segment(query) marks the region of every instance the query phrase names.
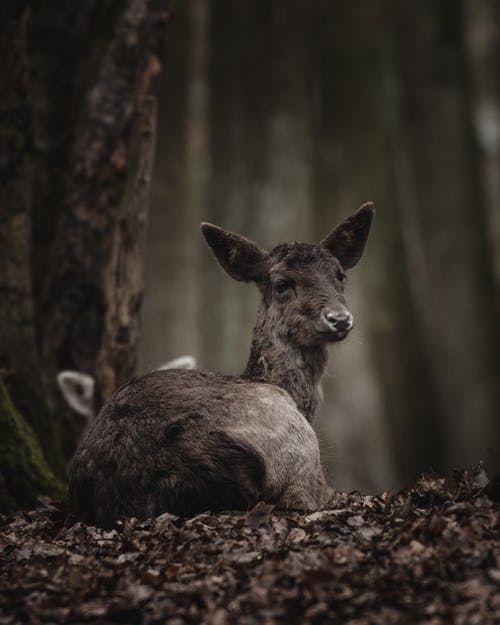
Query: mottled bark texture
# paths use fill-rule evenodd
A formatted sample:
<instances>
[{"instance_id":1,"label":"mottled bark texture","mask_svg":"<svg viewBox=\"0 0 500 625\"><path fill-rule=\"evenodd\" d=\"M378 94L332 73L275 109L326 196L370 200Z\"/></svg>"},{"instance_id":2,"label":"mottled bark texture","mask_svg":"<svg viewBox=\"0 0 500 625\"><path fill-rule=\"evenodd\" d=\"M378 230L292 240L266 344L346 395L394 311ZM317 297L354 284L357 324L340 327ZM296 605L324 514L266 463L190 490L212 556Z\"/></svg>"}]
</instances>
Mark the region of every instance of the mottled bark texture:
<instances>
[{"instance_id":1,"label":"mottled bark texture","mask_svg":"<svg viewBox=\"0 0 500 625\"><path fill-rule=\"evenodd\" d=\"M46 404L40 374L40 366L35 342L34 319L31 279L31 219L29 186L31 134L31 115L27 87L26 27L28 15L26 3L4 2L0 11L0 115L0 268L0 368L15 404L30 424L40 441L48 461L57 472L63 473L63 465L54 426ZM9 432L1 433L8 438Z\"/></svg>"},{"instance_id":2,"label":"mottled bark texture","mask_svg":"<svg viewBox=\"0 0 500 625\"><path fill-rule=\"evenodd\" d=\"M148 200L155 146L156 110L156 99L150 96L144 96L139 99L137 113L139 124L139 164L130 199L124 212L120 217L114 231L111 261L108 268L105 328L101 348L97 362L97 377L101 382L101 392L103 397L109 398L117 387L131 378L136 370L139 333L139 319L144 285L143 280L144 250L148 217Z\"/></svg>"},{"instance_id":3,"label":"mottled bark texture","mask_svg":"<svg viewBox=\"0 0 500 625\"><path fill-rule=\"evenodd\" d=\"M36 261L32 267L35 303L35 319L38 326L43 316L43 304L40 296L47 278L50 261L50 251L59 217L65 209L68 180L71 170L71 153L78 121L87 92L95 83L103 56L113 38L117 21L129 3L122 0L80 0L76 3L57 0L43 3L31 2L27 36L27 46L29 59L29 78L33 123L32 199L33 227L33 256Z\"/></svg>"},{"instance_id":4,"label":"mottled bark texture","mask_svg":"<svg viewBox=\"0 0 500 625\"><path fill-rule=\"evenodd\" d=\"M131 131L134 123L137 98L147 92L151 79L160 69L158 55L170 6L169 0L132 0L117 25L116 33L103 58L97 79L88 93L76 127L63 210L57 225L46 284L43 290L43 317L41 321L41 346L48 387L57 413L64 414L58 408L58 396L54 381L58 370L67 368L80 370L97 375L97 396L102 395L102 366L96 372L96 362L109 328L105 322L109 296L108 279L113 256L115 234L120 222L120 213L130 167ZM74 432L65 441L66 451L71 453L75 440ZM135 351L135 344L129 348Z\"/></svg>"},{"instance_id":5,"label":"mottled bark texture","mask_svg":"<svg viewBox=\"0 0 500 625\"><path fill-rule=\"evenodd\" d=\"M53 473L46 461L36 435L13 404L3 381L0 376L0 430L2 434L0 438L0 512L9 512L22 507L34 506L39 495L61 496L63 492L62 484L55 478Z\"/></svg>"}]
</instances>

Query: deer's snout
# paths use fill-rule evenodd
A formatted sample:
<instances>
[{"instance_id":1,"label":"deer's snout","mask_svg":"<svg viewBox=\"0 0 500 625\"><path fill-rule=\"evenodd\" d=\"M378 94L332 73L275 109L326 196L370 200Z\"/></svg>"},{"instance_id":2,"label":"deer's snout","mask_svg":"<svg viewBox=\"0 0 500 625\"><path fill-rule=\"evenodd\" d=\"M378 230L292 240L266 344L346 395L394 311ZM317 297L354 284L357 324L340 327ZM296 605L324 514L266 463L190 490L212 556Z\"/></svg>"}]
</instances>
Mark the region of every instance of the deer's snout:
<instances>
[{"instance_id":1,"label":"deer's snout","mask_svg":"<svg viewBox=\"0 0 500 625\"><path fill-rule=\"evenodd\" d=\"M345 310L331 310L325 312L324 316L327 323L330 328L335 331L342 332L347 332L351 330L354 324L352 315L349 311Z\"/></svg>"}]
</instances>

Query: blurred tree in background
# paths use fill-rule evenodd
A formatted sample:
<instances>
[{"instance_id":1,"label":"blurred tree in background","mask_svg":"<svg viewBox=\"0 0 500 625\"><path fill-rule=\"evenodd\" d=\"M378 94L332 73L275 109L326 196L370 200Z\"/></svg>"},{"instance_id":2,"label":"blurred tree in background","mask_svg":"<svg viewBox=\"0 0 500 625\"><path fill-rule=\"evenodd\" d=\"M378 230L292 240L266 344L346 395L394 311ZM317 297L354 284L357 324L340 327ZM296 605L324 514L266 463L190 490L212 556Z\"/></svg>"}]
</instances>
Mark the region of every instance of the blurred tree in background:
<instances>
[{"instance_id":1,"label":"blurred tree in background","mask_svg":"<svg viewBox=\"0 0 500 625\"><path fill-rule=\"evenodd\" d=\"M493 471L500 466L500 6L496 0L388 0L339 2L334 0L186 0L177 4L163 45L168 0L45 2L6 0L0 10L1 157L0 252L0 358L2 423L15 423L16 437L30 425L26 454L38 441L52 470L60 476L85 424L63 404L54 380L59 369L78 369L96 377L98 404L135 371L138 351L141 373L185 352L196 356L201 366L236 373L245 367L258 296L255 288L230 281L212 261L196 230L203 219L237 231L269 247L286 240L320 240L338 220L371 199L378 212L363 262L351 275L348 297L357 325L348 340L333 348L318 427L326 464L337 487L373 490L403 485L430 466L442 471L484 459ZM144 96L161 66L165 68L155 83L158 106L158 134L146 249L146 289L139 335L147 193L154 142L154 101Z\"/></svg>"}]
</instances>

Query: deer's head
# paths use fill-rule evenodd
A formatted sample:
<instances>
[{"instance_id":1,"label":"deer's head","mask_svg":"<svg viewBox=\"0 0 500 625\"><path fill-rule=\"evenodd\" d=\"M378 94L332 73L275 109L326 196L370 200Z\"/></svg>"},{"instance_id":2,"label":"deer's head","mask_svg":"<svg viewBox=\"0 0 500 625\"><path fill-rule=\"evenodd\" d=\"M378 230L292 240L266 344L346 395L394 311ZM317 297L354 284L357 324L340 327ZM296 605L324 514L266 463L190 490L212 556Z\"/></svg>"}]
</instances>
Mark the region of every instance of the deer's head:
<instances>
[{"instance_id":1,"label":"deer's head","mask_svg":"<svg viewBox=\"0 0 500 625\"><path fill-rule=\"evenodd\" d=\"M276 337L284 341L293 342L303 347L316 346L344 339L353 327L353 318L347 307L344 295L345 271L353 267L360 259L368 236L374 211L372 203L368 203L342 222L318 245L296 242L278 245L269 252L262 249L246 238L207 223L200 225L204 236L217 259L226 272L236 280L256 283L262 294L267 328Z\"/></svg>"}]
</instances>

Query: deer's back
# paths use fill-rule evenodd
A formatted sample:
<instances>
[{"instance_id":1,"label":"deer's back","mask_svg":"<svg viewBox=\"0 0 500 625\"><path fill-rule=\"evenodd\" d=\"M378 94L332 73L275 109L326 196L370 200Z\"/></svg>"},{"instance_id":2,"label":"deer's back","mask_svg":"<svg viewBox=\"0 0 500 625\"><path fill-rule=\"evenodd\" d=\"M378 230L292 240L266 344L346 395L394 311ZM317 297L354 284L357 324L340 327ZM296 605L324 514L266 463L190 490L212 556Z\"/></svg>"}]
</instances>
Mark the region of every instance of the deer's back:
<instances>
[{"instance_id":1,"label":"deer's back","mask_svg":"<svg viewBox=\"0 0 500 625\"><path fill-rule=\"evenodd\" d=\"M190 515L204 510L245 509L262 499L280 503L290 491L298 488L310 493L314 504L314 484L308 484L321 470L316 435L288 394L276 386L249 382L242 379L205 371L161 370L136 379L119 389L105 405L85 435L70 468L69 497L81 517L88 521L107 524L122 516L148 517L166 511L182 515Z\"/></svg>"}]
</instances>

